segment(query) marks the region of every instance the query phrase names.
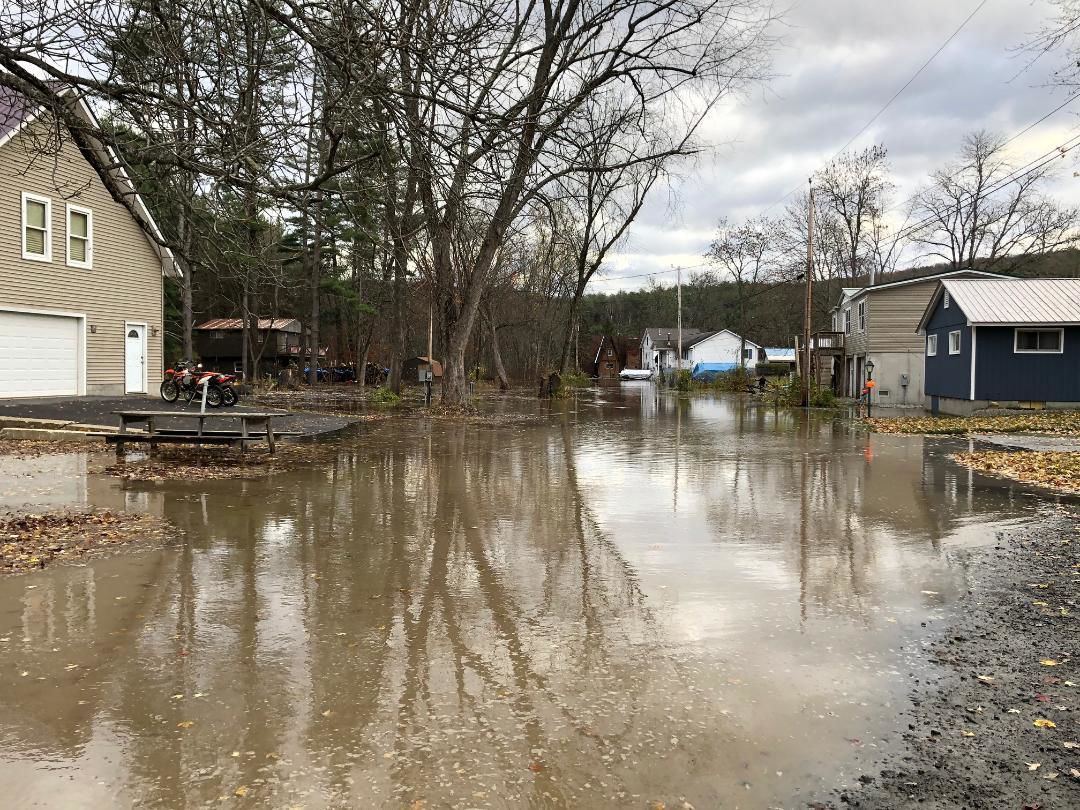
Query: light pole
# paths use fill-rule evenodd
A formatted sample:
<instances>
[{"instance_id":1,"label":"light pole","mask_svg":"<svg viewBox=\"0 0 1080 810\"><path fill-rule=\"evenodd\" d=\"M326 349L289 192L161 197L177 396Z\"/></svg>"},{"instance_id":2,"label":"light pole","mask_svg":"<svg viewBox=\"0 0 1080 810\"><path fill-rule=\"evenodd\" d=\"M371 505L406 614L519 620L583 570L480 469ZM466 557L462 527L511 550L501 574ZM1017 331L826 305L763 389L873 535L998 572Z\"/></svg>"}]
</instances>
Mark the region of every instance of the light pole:
<instances>
[{"instance_id":1,"label":"light pole","mask_svg":"<svg viewBox=\"0 0 1080 810\"><path fill-rule=\"evenodd\" d=\"M866 388L867 392L867 417L869 418L871 414L872 391L875 386L873 379L873 373L875 366L872 360L867 360L865 365L867 378Z\"/></svg>"}]
</instances>

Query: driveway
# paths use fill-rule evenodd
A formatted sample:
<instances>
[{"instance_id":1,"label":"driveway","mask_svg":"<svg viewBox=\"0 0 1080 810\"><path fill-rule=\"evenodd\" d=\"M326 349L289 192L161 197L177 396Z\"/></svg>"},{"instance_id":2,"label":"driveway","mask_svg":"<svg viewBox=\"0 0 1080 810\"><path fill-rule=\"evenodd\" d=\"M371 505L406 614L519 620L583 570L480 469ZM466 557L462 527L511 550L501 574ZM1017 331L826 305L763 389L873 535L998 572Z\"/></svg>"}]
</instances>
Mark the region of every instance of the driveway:
<instances>
[{"instance_id":1,"label":"driveway","mask_svg":"<svg viewBox=\"0 0 1080 810\"><path fill-rule=\"evenodd\" d=\"M145 410L174 411L179 415L198 413L200 404L167 403L161 400L142 396L121 397L89 397L0 400L0 417L58 420L87 425L115 426L119 423L113 412L120 410ZM234 407L215 410L222 413L263 412L280 413L284 415L274 428L289 431L297 431L309 435L317 435L339 430L359 420L339 416L307 413L290 413L284 410L246 405L242 402ZM229 420L219 425L222 429L239 428L239 424ZM163 422L162 426L175 426L182 424L178 419L175 425Z\"/></svg>"}]
</instances>

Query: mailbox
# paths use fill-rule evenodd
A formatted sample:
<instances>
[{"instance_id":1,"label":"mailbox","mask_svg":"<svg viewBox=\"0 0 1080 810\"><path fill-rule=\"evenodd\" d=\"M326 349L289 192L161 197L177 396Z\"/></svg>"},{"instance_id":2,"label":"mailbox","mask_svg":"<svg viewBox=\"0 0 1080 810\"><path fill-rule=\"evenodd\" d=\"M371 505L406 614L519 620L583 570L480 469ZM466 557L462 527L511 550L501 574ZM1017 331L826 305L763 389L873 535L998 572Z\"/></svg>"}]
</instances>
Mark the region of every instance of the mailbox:
<instances>
[{"instance_id":1,"label":"mailbox","mask_svg":"<svg viewBox=\"0 0 1080 810\"><path fill-rule=\"evenodd\" d=\"M909 373L900 373L900 382L901 386L905 387L909 385Z\"/></svg>"}]
</instances>

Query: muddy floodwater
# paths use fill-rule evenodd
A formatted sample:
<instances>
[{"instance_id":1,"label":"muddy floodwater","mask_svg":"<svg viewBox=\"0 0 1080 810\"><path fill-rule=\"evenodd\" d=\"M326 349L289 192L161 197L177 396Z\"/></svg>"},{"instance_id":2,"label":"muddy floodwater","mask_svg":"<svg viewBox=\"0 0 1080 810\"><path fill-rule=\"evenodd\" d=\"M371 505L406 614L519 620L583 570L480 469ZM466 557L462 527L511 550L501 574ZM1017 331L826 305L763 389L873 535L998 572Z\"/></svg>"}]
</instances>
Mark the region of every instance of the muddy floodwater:
<instances>
[{"instance_id":1,"label":"muddy floodwater","mask_svg":"<svg viewBox=\"0 0 1080 810\"><path fill-rule=\"evenodd\" d=\"M124 552L89 563L0 580L0 781L4 807L535 808L793 808L854 780L900 742L899 713L929 666L924 647L971 582L968 550L990 546L1001 528L1038 519L1044 503L1022 487L980 477L947 460L957 442L868 434L845 418L771 411L730 399L675 400L644 384L610 389L551 404L512 399L486 408L541 417L500 427L406 418L373 424L343 442L336 460L250 481L124 482L94 474L86 453L5 462L0 467L2 508L89 505L152 512L181 527L185 536L172 547Z\"/></svg>"}]
</instances>

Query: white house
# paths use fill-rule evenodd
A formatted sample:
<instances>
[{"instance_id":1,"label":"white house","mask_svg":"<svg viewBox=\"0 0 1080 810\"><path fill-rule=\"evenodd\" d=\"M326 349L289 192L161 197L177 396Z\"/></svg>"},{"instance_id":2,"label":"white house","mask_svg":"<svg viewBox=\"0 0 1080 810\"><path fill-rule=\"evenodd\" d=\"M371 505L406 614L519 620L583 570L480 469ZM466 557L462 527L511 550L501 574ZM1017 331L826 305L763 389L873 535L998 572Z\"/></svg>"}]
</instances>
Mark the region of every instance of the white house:
<instances>
[{"instance_id":1,"label":"white house","mask_svg":"<svg viewBox=\"0 0 1080 810\"><path fill-rule=\"evenodd\" d=\"M646 328L641 343L641 368L652 369L656 374L673 372L677 366L678 330L675 326L666 328ZM682 328L682 339L684 355L690 342L702 336L713 334L692 328Z\"/></svg>"},{"instance_id":2,"label":"white house","mask_svg":"<svg viewBox=\"0 0 1080 810\"><path fill-rule=\"evenodd\" d=\"M698 336L688 344L684 340L684 354L683 367L692 369L699 363L726 365L732 367L753 368L761 355L761 346L727 329L718 332L706 333Z\"/></svg>"},{"instance_id":3,"label":"white house","mask_svg":"<svg viewBox=\"0 0 1080 810\"><path fill-rule=\"evenodd\" d=\"M722 364L732 368L739 366L752 368L762 356L759 345L727 329L713 332L684 328L682 332L682 368L690 370L698 363ZM658 374L673 372L677 367L678 330L674 328L648 328L644 333L641 344L642 367L651 369Z\"/></svg>"}]
</instances>

